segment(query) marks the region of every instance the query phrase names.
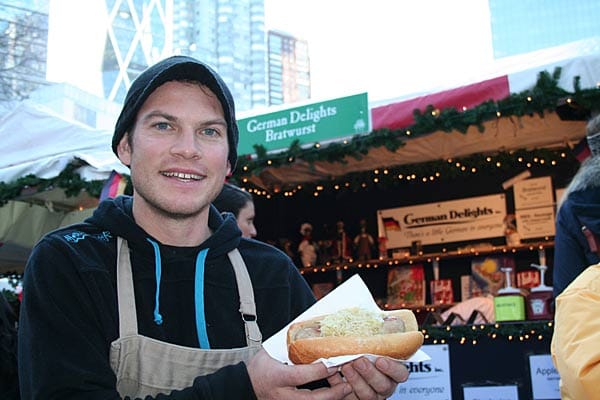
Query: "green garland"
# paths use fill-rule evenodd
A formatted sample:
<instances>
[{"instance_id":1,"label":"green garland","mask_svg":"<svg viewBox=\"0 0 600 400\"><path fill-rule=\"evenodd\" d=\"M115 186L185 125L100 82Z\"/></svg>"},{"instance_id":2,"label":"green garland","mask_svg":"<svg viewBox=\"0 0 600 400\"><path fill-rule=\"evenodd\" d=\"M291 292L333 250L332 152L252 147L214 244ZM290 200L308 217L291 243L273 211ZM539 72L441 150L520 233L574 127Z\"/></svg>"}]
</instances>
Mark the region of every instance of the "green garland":
<instances>
[{"instance_id":1,"label":"green garland","mask_svg":"<svg viewBox=\"0 0 600 400\"><path fill-rule=\"evenodd\" d=\"M42 192L57 187L63 189L67 197L76 197L80 192L85 191L92 197L99 198L105 181L101 180L85 181L76 171L84 164L80 161L74 161L66 166L64 170L56 177L48 179L43 179L31 174L20 178L11 183L0 182L0 207L8 202L7 201L15 199L22 195L23 191L30 190L34 192ZM129 182L128 189L130 194Z\"/></svg>"},{"instance_id":2,"label":"green garland","mask_svg":"<svg viewBox=\"0 0 600 400\"><path fill-rule=\"evenodd\" d=\"M587 110L598 109L600 105L600 88L581 89L579 76L574 78L574 92L570 93L558 87L561 69L557 67L553 74L541 72L533 88L497 101L487 101L471 109L459 111L451 107L437 111L430 105L424 111L414 110L414 124L403 129L392 130L385 128L374 130L369 135L358 135L346 142L335 142L325 146L317 144L310 148L302 148L297 140L286 151L270 156L262 146L256 145L257 158L240 157L233 181L240 183L245 181L248 176L257 175L265 169L293 164L299 158L313 165L317 161L345 163L346 156L359 160L373 148L384 147L392 153L405 144L404 139L410 130L410 137L417 137L441 130L445 132L457 131L465 133L470 126L477 126L480 132L484 131L484 122L498 118L498 113L505 117L537 114L543 117L546 112L554 112L558 104L567 98ZM462 164L463 169L445 161L435 161L417 164L405 165L379 171L380 175L374 176L373 170L348 174L334 182L330 180L312 184L311 191L316 187L341 185L352 188L376 185L383 189L392 185L420 182L424 179L455 179L476 170L481 171L492 168L500 161L501 168L513 169L523 165L523 157L535 164L535 159L573 161L572 156L562 157L566 149L560 151L536 150L494 154L494 163L490 163L485 156L479 155L453 160ZM93 197L99 197L105 181L84 181L76 171L83 164L79 161L69 164L56 178L44 179L31 175L22 177L11 183L0 182L0 206L13 199L18 198L26 189L42 191L55 187L63 188L67 196L76 196L83 190ZM129 178L126 193L132 192ZM399 176L412 177L403 181Z\"/></svg>"},{"instance_id":3,"label":"green garland","mask_svg":"<svg viewBox=\"0 0 600 400\"><path fill-rule=\"evenodd\" d=\"M484 337L492 339L504 339L511 341L541 340L552 336L554 328L554 321L525 321L521 322L508 322L491 324L471 325L439 326L425 326L421 328L425 336L425 343L430 344L448 343L450 341L456 341L462 344L470 344L475 345Z\"/></svg>"},{"instance_id":4,"label":"green garland","mask_svg":"<svg viewBox=\"0 0 600 400\"><path fill-rule=\"evenodd\" d=\"M548 112L554 112L559 104L568 98L575 104L587 110L598 109L600 105L600 92L599 88L581 89L579 76L574 78L574 92L570 93L559 87L558 83L562 70L558 66L552 75L545 70L539 74L535 86L531 89L511 95L501 100L485 102L471 109L460 111L452 107L437 111L431 104L424 111L414 110L414 124L403 129L390 130L386 128L373 130L369 135L356 135L349 142L342 143L336 142L324 147L317 143L313 147L303 149L296 140L288 150L269 156L263 146L255 145L256 158L248 156L240 158L234 178L240 183L250 176L260 174L263 170L291 164L298 158L311 163L322 161L345 163L345 157L352 157L359 160L372 148L383 146L392 152L405 144L404 139L409 131L412 138L429 134L437 131L466 133L469 126L476 126L480 132L484 131L484 122L497 119L499 115L505 117L514 116L518 117L537 114L542 117ZM406 168L413 169L414 165Z\"/></svg>"}]
</instances>

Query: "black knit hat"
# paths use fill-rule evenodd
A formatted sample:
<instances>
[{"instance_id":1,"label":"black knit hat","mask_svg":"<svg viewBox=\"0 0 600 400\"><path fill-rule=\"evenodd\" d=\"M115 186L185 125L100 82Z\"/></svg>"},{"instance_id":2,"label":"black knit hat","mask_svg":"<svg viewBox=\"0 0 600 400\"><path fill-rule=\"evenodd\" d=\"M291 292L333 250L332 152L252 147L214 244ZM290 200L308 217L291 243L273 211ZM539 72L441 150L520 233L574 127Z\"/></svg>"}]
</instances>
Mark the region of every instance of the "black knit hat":
<instances>
[{"instance_id":1,"label":"black knit hat","mask_svg":"<svg viewBox=\"0 0 600 400\"><path fill-rule=\"evenodd\" d=\"M140 109L150 94L160 86L168 81L185 80L192 80L197 81L206 86L216 95L222 106L227 127L229 150L228 158L233 172L237 161L237 149L239 134L237 123L235 117L235 110L233 98L228 88L219 75L207 65L193 58L185 56L172 56L157 63L143 71L134 81L128 91L120 114L117 120L112 141L113 152L118 156L117 147L122 138L132 127Z\"/></svg>"}]
</instances>

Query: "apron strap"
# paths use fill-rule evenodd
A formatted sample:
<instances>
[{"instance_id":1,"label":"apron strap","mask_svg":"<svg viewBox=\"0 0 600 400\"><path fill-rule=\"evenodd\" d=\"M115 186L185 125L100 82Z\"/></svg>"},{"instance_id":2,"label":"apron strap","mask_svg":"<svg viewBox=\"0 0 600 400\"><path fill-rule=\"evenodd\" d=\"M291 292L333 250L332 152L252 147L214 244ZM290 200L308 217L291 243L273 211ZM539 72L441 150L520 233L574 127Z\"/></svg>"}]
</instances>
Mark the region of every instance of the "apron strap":
<instances>
[{"instance_id":1,"label":"apron strap","mask_svg":"<svg viewBox=\"0 0 600 400\"><path fill-rule=\"evenodd\" d=\"M257 347L261 345L262 335L258 326L257 321L256 309L252 285L246 266L237 248L227 253L233 266L239 293L240 299L240 312L245 325L245 330L248 347Z\"/></svg>"},{"instance_id":2,"label":"apron strap","mask_svg":"<svg viewBox=\"0 0 600 400\"><path fill-rule=\"evenodd\" d=\"M137 320L133 281L129 250L127 241L120 237L117 237L117 295L119 318L119 335L122 337L137 335Z\"/></svg>"}]
</instances>

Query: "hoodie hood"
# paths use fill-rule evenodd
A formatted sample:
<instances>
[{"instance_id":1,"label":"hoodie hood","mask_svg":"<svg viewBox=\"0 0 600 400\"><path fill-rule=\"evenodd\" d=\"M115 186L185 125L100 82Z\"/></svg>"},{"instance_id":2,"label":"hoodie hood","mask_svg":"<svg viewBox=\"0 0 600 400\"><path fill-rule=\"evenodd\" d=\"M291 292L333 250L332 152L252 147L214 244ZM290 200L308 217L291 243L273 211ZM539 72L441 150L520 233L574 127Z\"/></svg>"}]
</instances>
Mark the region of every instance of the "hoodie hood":
<instances>
[{"instance_id":1,"label":"hoodie hood","mask_svg":"<svg viewBox=\"0 0 600 400\"><path fill-rule=\"evenodd\" d=\"M569 198L567 201L571 203L571 208L572 210L579 220L579 224L587 226L591 230L597 234L600 234L600 188L596 187L594 190L578 191L570 193Z\"/></svg>"},{"instance_id":2,"label":"hoodie hood","mask_svg":"<svg viewBox=\"0 0 600 400\"><path fill-rule=\"evenodd\" d=\"M135 223L132 212L133 198L129 196L119 196L113 199L113 198L102 201L92 215L86 221L110 231L115 237L119 236L127 240L131 247L142 249L150 254L154 254L154 247L147 239L164 246ZM238 246L241 238L241 232L238 227L235 219L232 214L221 215L212 204L209 216L209 227L213 233L205 242L197 246L197 250L210 249L210 258L222 256Z\"/></svg>"},{"instance_id":3,"label":"hoodie hood","mask_svg":"<svg viewBox=\"0 0 600 400\"><path fill-rule=\"evenodd\" d=\"M578 218L580 223L586 226L594 232L600 235L600 157L588 157L581 165L579 169L565 190L562 197L561 208L563 203L569 203L572 210Z\"/></svg>"}]
</instances>

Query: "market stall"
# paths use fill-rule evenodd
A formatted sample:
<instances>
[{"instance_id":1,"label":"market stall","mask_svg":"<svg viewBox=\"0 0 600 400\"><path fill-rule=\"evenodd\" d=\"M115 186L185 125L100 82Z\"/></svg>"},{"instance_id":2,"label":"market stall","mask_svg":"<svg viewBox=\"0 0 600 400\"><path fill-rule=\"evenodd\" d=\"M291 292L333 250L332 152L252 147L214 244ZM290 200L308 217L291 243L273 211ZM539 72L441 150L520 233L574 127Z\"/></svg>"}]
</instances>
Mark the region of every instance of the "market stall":
<instances>
[{"instance_id":1,"label":"market stall","mask_svg":"<svg viewBox=\"0 0 600 400\"><path fill-rule=\"evenodd\" d=\"M535 398L544 386L558 399L558 378L556 372L538 378L534 372L550 368L549 347L553 327L551 312L538 319L526 306L533 286L552 284L554 213L562 191L580 164L587 120L600 109L598 56L592 56L565 60L512 76L502 76L462 87L370 108L372 131L325 144L306 141L306 135L279 152L258 148L255 155L242 157L235 179L254 194L260 238L295 253L302 223L314 225L313 238L320 247L319 260L310 267L298 266L317 295L323 296L353 275L359 273L382 308L411 307L419 316L429 345L445 345L449 354L446 372L450 386L442 397L429 393L430 398L462 398L465 388L495 387L514 391L514 398ZM478 296L481 289L492 297L492 315L478 325L465 316L460 326L450 326L431 317ZM367 232L380 243L383 237L387 248L372 246L370 257L362 258L356 252L346 257L339 250L361 236L362 221L366 221ZM411 397L404 392L397 398L419 398L429 386L436 365L410 365L423 379ZM497 301L505 285L514 286L520 295L501 304L516 310L511 316L497 314ZM495 360L493 369L479 368L482 357ZM311 104L310 109L330 109L333 104ZM406 236L394 245L390 242L396 232ZM534 265L545 265L548 272L543 278ZM508 279L502 278L504 268L512 271ZM485 285L477 288L477 279Z\"/></svg>"},{"instance_id":2,"label":"market stall","mask_svg":"<svg viewBox=\"0 0 600 400\"><path fill-rule=\"evenodd\" d=\"M32 247L46 232L67 224L83 220L96 207L103 184L113 170L126 174L129 170L116 159L109 146L111 133L90 128L74 121L66 120L41 105L24 101L0 120L0 136L3 142L3 156L0 163L0 272L22 272Z\"/></svg>"}]
</instances>

